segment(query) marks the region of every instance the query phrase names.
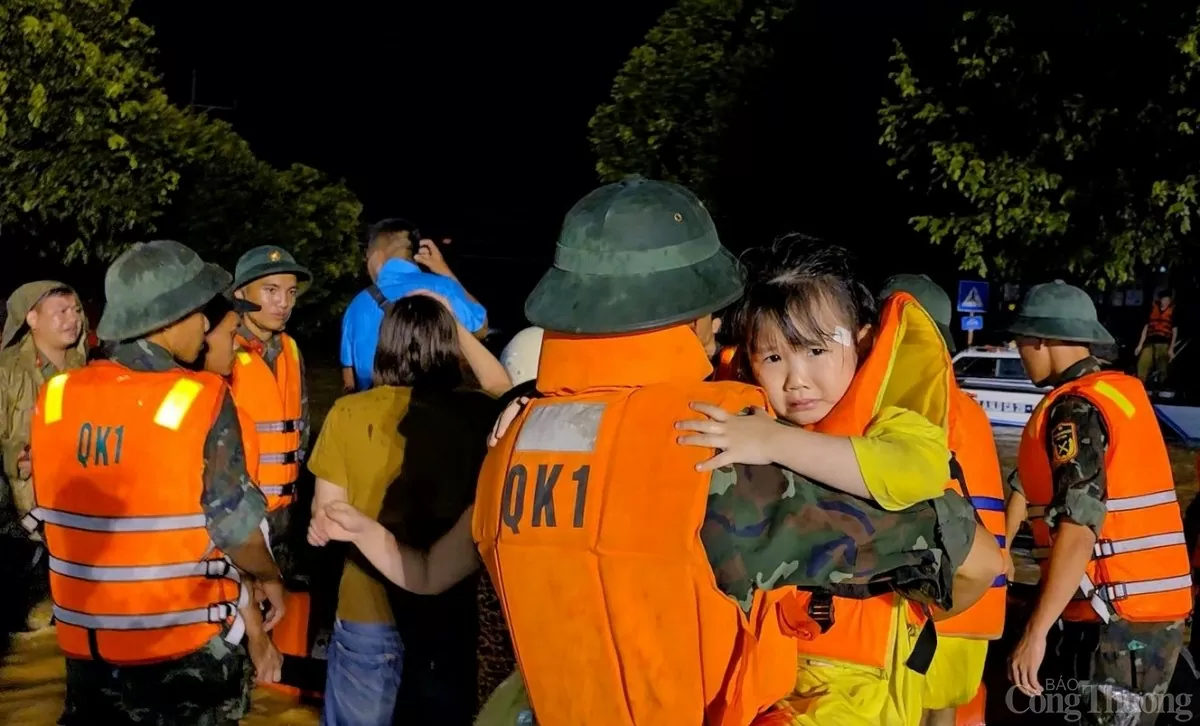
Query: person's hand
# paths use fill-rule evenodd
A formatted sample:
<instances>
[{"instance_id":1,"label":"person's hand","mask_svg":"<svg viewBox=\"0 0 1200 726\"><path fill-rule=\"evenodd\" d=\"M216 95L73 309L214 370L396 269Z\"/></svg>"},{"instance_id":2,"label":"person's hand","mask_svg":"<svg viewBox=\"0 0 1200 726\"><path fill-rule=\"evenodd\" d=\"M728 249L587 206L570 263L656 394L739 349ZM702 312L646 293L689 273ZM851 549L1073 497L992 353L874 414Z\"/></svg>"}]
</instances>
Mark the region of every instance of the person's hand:
<instances>
[{"instance_id":1,"label":"person's hand","mask_svg":"<svg viewBox=\"0 0 1200 726\"><path fill-rule=\"evenodd\" d=\"M763 409L759 407L753 407L745 414L730 413L715 405L693 402L689 407L709 418L679 421L674 425L677 430L698 432L697 434L678 437L678 444L718 449L721 453L697 465L697 471L709 471L734 464L771 464L771 447L775 437L781 431L781 424Z\"/></svg>"},{"instance_id":2,"label":"person's hand","mask_svg":"<svg viewBox=\"0 0 1200 726\"><path fill-rule=\"evenodd\" d=\"M16 465L19 479L29 479L31 476L31 448L27 445L22 450L18 457Z\"/></svg>"},{"instance_id":3,"label":"person's hand","mask_svg":"<svg viewBox=\"0 0 1200 726\"><path fill-rule=\"evenodd\" d=\"M438 302L449 311L453 314L453 309L449 300L444 296L438 293L424 289L419 289L409 293L404 297L411 296L423 296L431 298Z\"/></svg>"},{"instance_id":4,"label":"person's hand","mask_svg":"<svg viewBox=\"0 0 1200 726\"><path fill-rule=\"evenodd\" d=\"M318 514L325 520L322 524L327 539L346 542L354 542L374 524L374 520L364 514L348 502L338 501L326 505Z\"/></svg>"},{"instance_id":5,"label":"person's hand","mask_svg":"<svg viewBox=\"0 0 1200 726\"><path fill-rule=\"evenodd\" d=\"M1005 563L1005 576L1008 582L1012 582L1015 576L1015 562L1009 549L1005 548L1001 550Z\"/></svg>"},{"instance_id":6,"label":"person's hand","mask_svg":"<svg viewBox=\"0 0 1200 726\"><path fill-rule=\"evenodd\" d=\"M307 542L314 547L324 547L331 539L328 534L327 527L329 520L322 507L315 512L310 520L307 536Z\"/></svg>"},{"instance_id":7,"label":"person's hand","mask_svg":"<svg viewBox=\"0 0 1200 726\"><path fill-rule=\"evenodd\" d=\"M1139 345L1134 348L1133 354L1135 357L1140 355L1142 351L1143 347L1142 345Z\"/></svg>"},{"instance_id":8,"label":"person's hand","mask_svg":"<svg viewBox=\"0 0 1200 726\"><path fill-rule=\"evenodd\" d=\"M248 651L255 669L256 681L261 684L267 684L278 683L281 679L281 672L283 661L283 656L265 632L256 636L249 636L248 641Z\"/></svg>"},{"instance_id":9,"label":"person's hand","mask_svg":"<svg viewBox=\"0 0 1200 726\"><path fill-rule=\"evenodd\" d=\"M264 617L263 632L270 632L283 618L286 613L285 599L286 595L281 578L267 581L259 581L256 587L269 603L270 609Z\"/></svg>"},{"instance_id":10,"label":"person's hand","mask_svg":"<svg viewBox=\"0 0 1200 726\"><path fill-rule=\"evenodd\" d=\"M1168 361L1172 363L1175 358L1177 353L1175 348L1171 347L1168 352Z\"/></svg>"},{"instance_id":11,"label":"person's hand","mask_svg":"<svg viewBox=\"0 0 1200 726\"><path fill-rule=\"evenodd\" d=\"M451 276L451 270L445 261L441 251L437 244L432 239L422 239L414 256L414 261L426 268L431 272L444 276ZM443 239L441 244L449 244L451 240Z\"/></svg>"},{"instance_id":12,"label":"person's hand","mask_svg":"<svg viewBox=\"0 0 1200 726\"><path fill-rule=\"evenodd\" d=\"M504 436L515 419L530 401L529 397L523 396L511 401L498 418L494 425L493 429L488 438L488 444L489 448L495 447Z\"/></svg>"},{"instance_id":13,"label":"person's hand","mask_svg":"<svg viewBox=\"0 0 1200 726\"><path fill-rule=\"evenodd\" d=\"M1021 692L1030 697L1042 694L1042 688L1038 680L1037 675L1045 655L1046 639L1045 634L1031 632L1027 630L1021 640L1013 651L1009 661L1009 673L1011 682L1018 687Z\"/></svg>"}]
</instances>

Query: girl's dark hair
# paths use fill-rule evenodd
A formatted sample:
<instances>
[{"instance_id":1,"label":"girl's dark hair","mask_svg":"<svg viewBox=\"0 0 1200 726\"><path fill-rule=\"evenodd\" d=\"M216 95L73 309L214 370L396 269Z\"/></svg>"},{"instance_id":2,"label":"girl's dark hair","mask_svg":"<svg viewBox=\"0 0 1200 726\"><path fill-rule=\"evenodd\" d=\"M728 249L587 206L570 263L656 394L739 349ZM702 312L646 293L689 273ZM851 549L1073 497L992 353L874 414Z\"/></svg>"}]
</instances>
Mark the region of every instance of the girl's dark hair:
<instances>
[{"instance_id":1,"label":"girl's dark hair","mask_svg":"<svg viewBox=\"0 0 1200 726\"><path fill-rule=\"evenodd\" d=\"M794 233L779 237L770 246L750 249L741 257L748 270L749 283L743 298L733 311L731 318L732 333L745 351L751 351L766 327L778 328L791 346L807 348L827 347L836 334L822 322L822 310L832 310L842 320L852 323L854 335L865 325L874 323L878 313L875 297L854 271L854 260L846 248L806 235Z\"/></svg>"},{"instance_id":2,"label":"girl's dark hair","mask_svg":"<svg viewBox=\"0 0 1200 726\"><path fill-rule=\"evenodd\" d=\"M373 382L375 386L402 386L453 389L464 383L456 323L451 313L437 300L421 295L414 295L398 299L388 306L380 328L378 343L374 359Z\"/></svg>"}]
</instances>

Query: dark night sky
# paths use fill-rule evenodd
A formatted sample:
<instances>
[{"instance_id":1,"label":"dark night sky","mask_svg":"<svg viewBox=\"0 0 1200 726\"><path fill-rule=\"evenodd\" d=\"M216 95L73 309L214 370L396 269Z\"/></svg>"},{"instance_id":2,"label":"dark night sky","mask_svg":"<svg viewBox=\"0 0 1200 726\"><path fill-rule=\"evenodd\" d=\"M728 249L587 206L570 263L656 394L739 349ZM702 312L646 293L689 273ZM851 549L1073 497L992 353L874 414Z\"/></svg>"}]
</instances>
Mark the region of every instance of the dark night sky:
<instances>
[{"instance_id":1,"label":"dark night sky","mask_svg":"<svg viewBox=\"0 0 1200 726\"><path fill-rule=\"evenodd\" d=\"M176 103L189 102L193 69L197 71L196 102L237 108L214 113L232 122L259 155L278 165L301 161L345 180L365 205L364 222L395 214L413 219L426 234L455 237L447 258L503 326L520 324L520 302L547 264L562 216L573 203L597 184L586 124L596 106L607 98L613 76L671 0L577 0L568 12L548 13L538 5L482 3L342 3L298 11L296 4L182 0L166 3L138 0L134 12L156 29L157 64ZM917 259L954 274L947 255L914 239L903 221L914 212L887 173L877 142L875 110L884 91L891 37L919 32L929 14L878 1L852 8L828 1L796 11L803 30L777 51L787 64L769 97L742 132L747 138L730 182L741 189L736 210L717 224L735 250L790 229L828 234L875 248L884 239L910 247Z\"/></svg>"}]
</instances>

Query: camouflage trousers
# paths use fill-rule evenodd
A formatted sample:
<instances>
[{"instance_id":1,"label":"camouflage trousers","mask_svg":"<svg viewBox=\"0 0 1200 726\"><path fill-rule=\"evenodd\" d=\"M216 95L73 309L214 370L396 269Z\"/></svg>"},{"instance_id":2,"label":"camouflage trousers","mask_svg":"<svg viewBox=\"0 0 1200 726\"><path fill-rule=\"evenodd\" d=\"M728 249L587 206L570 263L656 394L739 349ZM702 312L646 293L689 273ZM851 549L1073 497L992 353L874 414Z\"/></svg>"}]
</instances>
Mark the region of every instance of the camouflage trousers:
<instances>
[{"instance_id":1,"label":"camouflage trousers","mask_svg":"<svg viewBox=\"0 0 1200 726\"><path fill-rule=\"evenodd\" d=\"M58 723L64 726L76 726L100 724L129 724L163 726L233 726L248 712L252 687L252 669L246 651L217 637L197 651L177 660L141 666L115 666L101 662L70 659L66 660L66 708Z\"/></svg>"},{"instance_id":2,"label":"camouflage trousers","mask_svg":"<svg viewBox=\"0 0 1200 726\"><path fill-rule=\"evenodd\" d=\"M1069 711L1081 716L1083 723L1099 726L1149 726L1189 721L1193 716L1192 694L1170 694L1168 690L1184 644L1184 623L1137 623L1115 620L1107 625L1096 623L1067 623L1052 629L1047 639L1046 656L1039 677L1045 690L1043 714L1060 723ZM1051 714L1055 693L1063 708Z\"/></svg>"}]
</instances>

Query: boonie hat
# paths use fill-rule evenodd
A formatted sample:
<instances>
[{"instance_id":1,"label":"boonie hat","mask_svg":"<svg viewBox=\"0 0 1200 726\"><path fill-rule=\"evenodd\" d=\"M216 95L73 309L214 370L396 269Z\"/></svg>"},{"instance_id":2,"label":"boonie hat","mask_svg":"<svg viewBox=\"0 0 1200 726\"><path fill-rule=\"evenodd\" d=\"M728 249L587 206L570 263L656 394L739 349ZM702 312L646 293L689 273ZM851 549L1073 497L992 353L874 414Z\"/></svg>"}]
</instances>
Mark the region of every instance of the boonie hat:
<instances>
[{"instance_id":1,"label":"boonie hat","mask_svg":"<svg viewBox=\"0 0 1200 726\"><path fill-rule=\"evenodd\" d=\"M6 303L6 313L2 336L0 336L0 348L5 348L23 337L23 333L27 330L26 321L27 314L52 290L61 289L74 290L64 283L52 280L42 280L23 284L10 295ZM86 318L84 318L84 328L86 331Z\"/></svg>"},{"instance_id":2,"label":"boonie hat","mask_svg":"<svg viewBox=\"0 0 1200 726\"><path fill-rule=\"evenodd\" d=\"M1044 339L1087 344L1111 344L1115 342L1113 336L1099 323L1094 303L1086 292L1061 280L1035 285L1026 294L1012 322L1007 328L1008 332L1018 335Z\"/></svg>"},{"instance_id":3,"label":"boonie hat","mask_svg":"<svg viewBox=\"0 0 1200 726\"><path fill-rule=\"evenodd\" d=\"M99 338L106 341L119 341L139 338L168 326L199 310L228 287L231 280L229 273L214 264L204 262L194 251L179 242L162 240L135 244L119 256L109 267L105 276L106 304L96 332Z\"/></svg>"},{"instance_id":4,"label":"boonie hat","mask_svg":"<svg viewBox=\"0 0 1200 726\"><path fill-rule=\"evenodd\" d=\"M535 325L554 332L599 335L646 331L695 320L738 300L744 289L744 274L737 260L721 245L709 213L693 192L673 183L630 177L620 182L602 186L579 201L566 215L555 253L554 264L526 300L525 315Z\"/></svg>"}]
</instances>

